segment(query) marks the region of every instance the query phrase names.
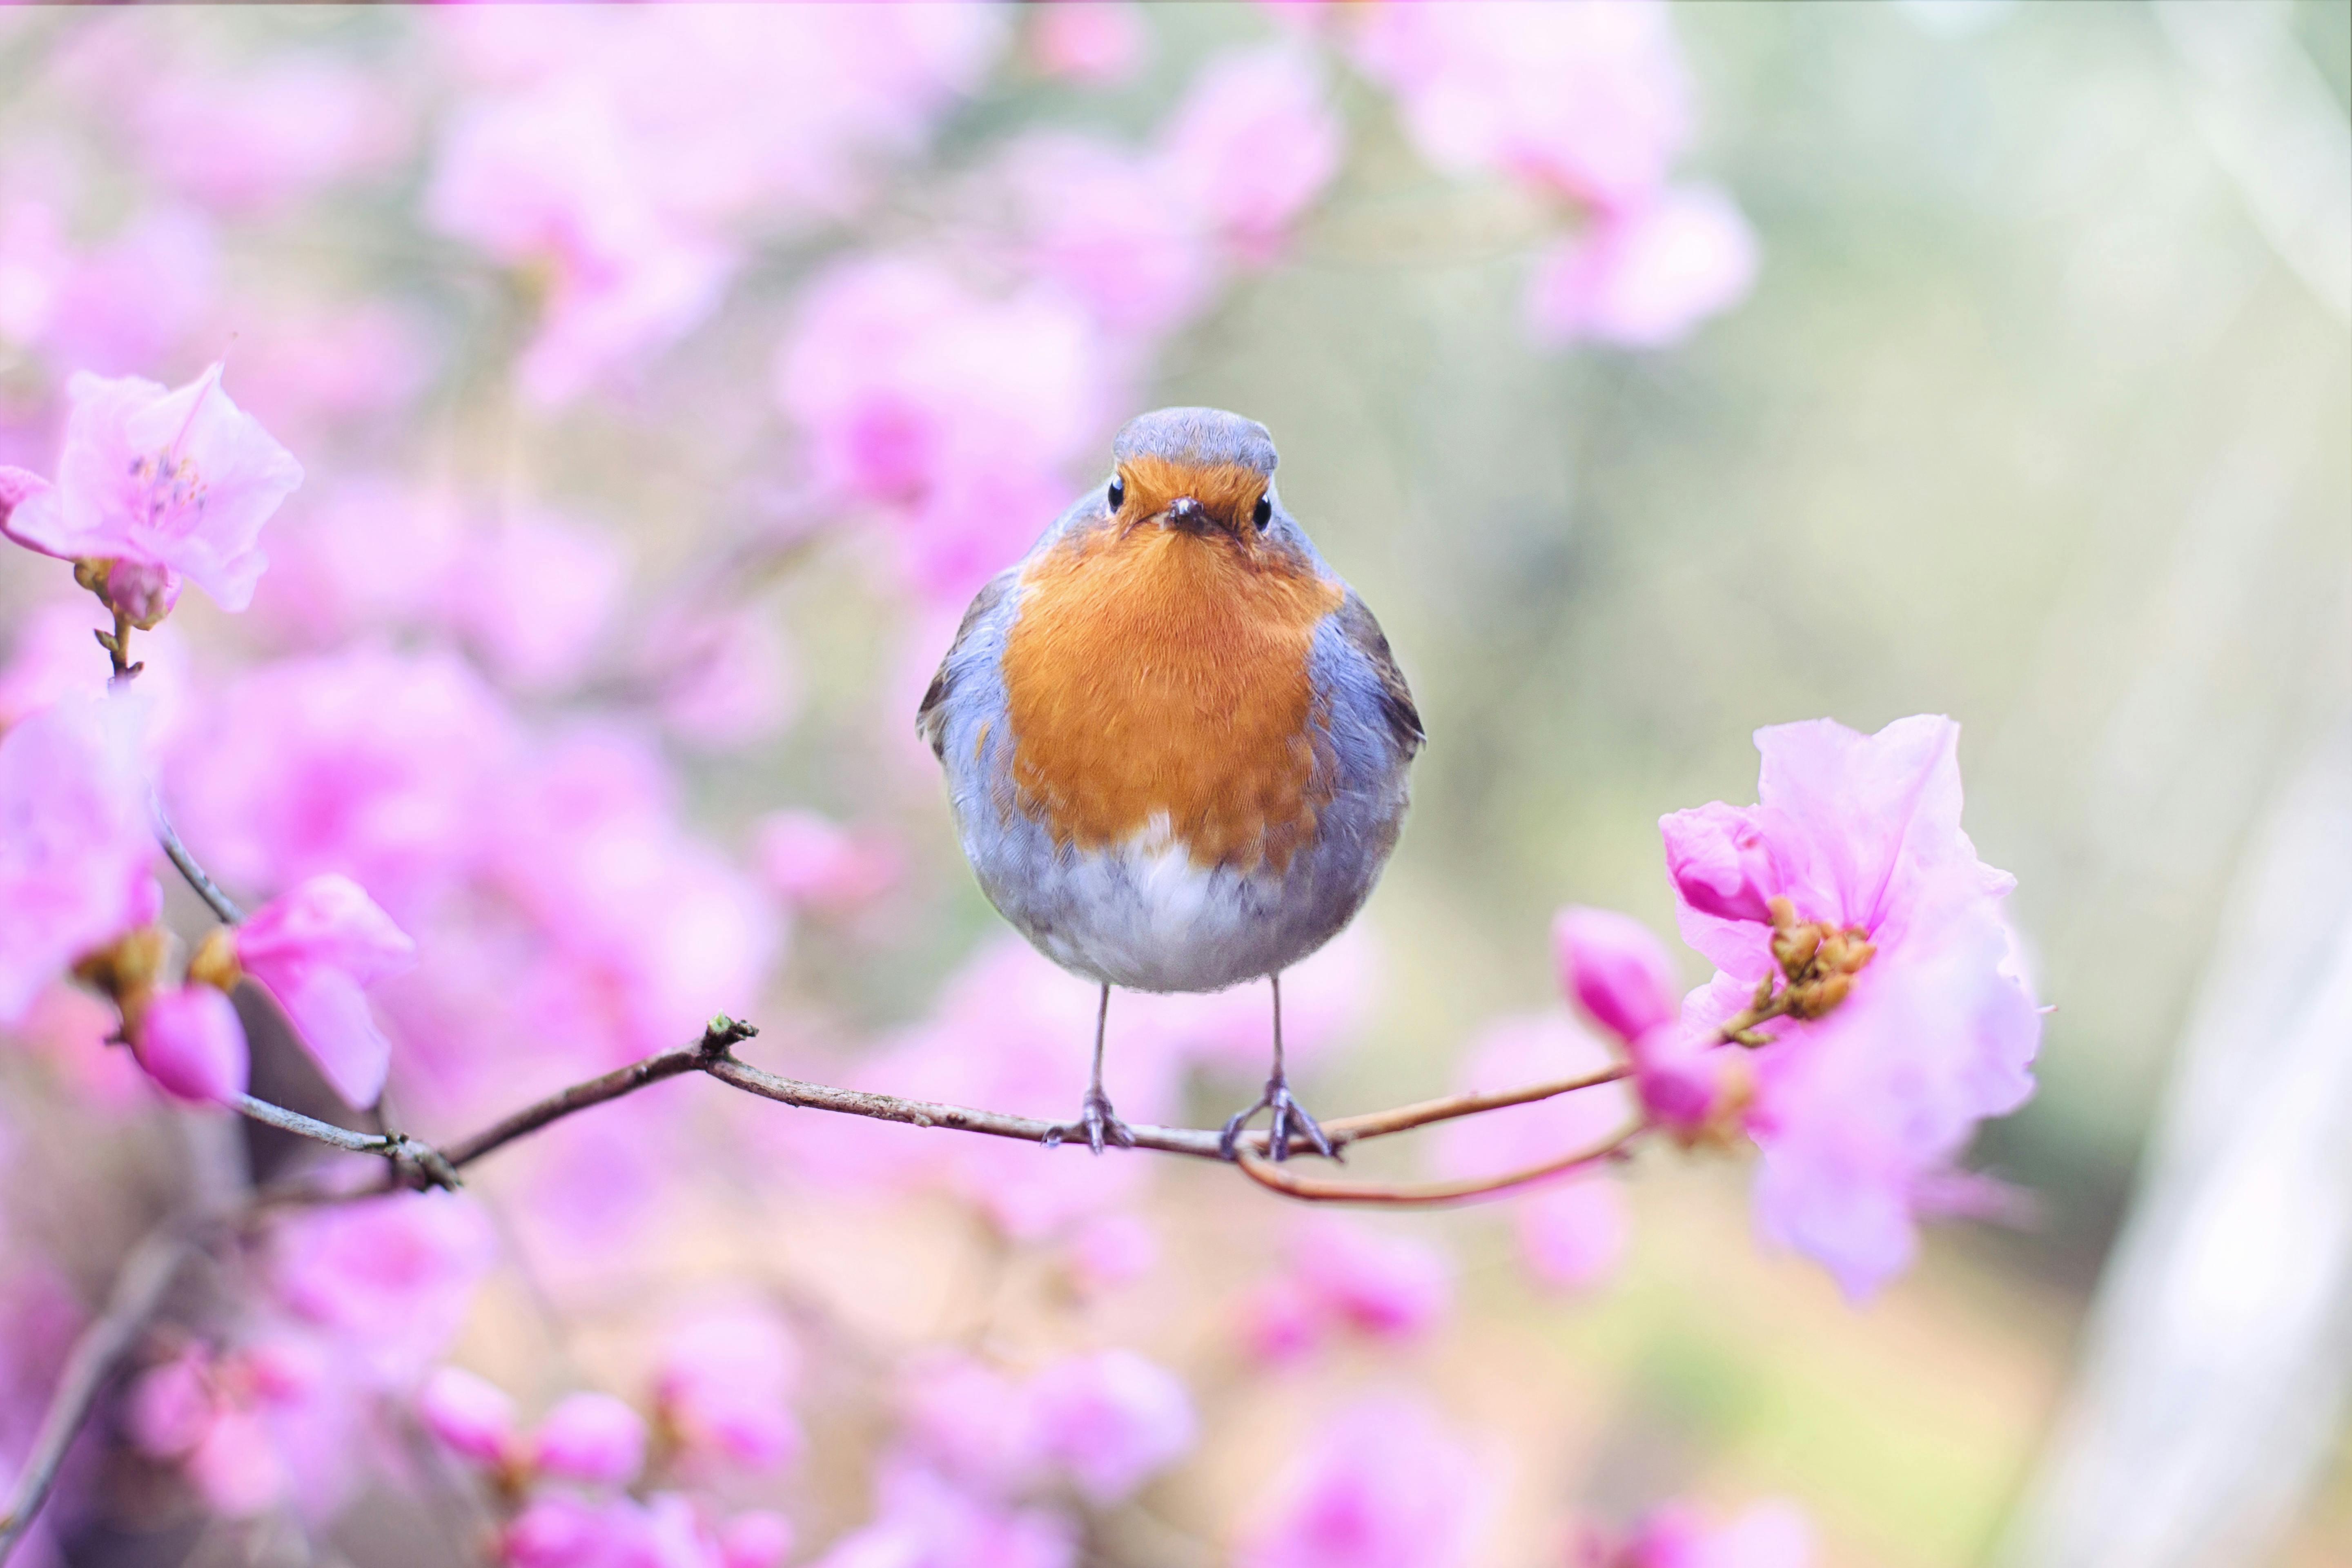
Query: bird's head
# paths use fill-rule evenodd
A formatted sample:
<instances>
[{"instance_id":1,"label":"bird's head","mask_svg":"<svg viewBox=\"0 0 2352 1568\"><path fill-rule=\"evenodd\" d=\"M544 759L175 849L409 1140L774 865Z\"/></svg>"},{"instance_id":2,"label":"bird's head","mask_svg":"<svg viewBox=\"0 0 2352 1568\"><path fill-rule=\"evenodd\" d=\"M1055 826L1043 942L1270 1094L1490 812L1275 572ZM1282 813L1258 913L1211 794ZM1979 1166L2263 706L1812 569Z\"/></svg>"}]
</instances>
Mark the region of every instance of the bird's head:
<instances>
[{"instance_id":1,"label":"bird's head","mask_svg":"<svg viewBox=\"0 0 2352 1568\"><path fill-rule=\"evenodd\" d=\"M1114 442L1116 470L1104 497L1110 521L1123 530L1161 528L1233 543L1253 556L1274 545L1289 543L1276 536L1293 528L1271 489L1277 456L1265 426L1236 415L1211 408L1176 407L1140 415L1122 427Z\"/></svg>"}]
</instances>

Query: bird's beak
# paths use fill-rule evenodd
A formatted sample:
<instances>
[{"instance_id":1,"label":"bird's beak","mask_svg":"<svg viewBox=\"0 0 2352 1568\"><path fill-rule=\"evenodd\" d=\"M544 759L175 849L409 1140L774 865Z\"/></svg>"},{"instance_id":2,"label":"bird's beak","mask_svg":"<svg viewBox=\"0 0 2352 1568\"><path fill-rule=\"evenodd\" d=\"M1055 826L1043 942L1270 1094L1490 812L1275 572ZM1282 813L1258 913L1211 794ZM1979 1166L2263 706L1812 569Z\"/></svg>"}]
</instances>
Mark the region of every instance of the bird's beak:
<instances>
[{"instance_id":1,"label":"bird's beak","mask_svg":"<svg viewBox=\"0 0 2352 1568\"><path fill-rule=\"evenodd\" d=\"M1162 520L1167 526L1192 533L1204 533L1215 526L1213 519L1194 497L1181 496L1170 502L1161 514Z\"/></svg>"}]
</instances>

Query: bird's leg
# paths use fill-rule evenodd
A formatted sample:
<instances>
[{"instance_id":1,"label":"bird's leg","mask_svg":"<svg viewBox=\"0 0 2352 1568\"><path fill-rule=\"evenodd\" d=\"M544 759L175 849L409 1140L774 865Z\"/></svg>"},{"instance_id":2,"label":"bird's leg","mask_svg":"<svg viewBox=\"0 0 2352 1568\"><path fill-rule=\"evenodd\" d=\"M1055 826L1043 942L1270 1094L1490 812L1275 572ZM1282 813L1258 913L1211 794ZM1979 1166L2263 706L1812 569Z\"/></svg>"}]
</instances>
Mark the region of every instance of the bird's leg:
<instances>
[{"instance_id":1,"label":"bird's leg","mask_svg":"<svg viewBox=\"0 0 2352 1568\"><path fill-rule=\"evenodd\" d=\"M1089 1089L1084 1100L1079 1121L1051 1128L1044 1141L1045 1147L1057 1147L1066 1133L1082 1132L1094 1153L1100 1154L1107 1142L1122 1147L1133 1147L1135 1140L1131 1130L1117 1117L1103 1086L1104 1053L1110 986L1106 982L1101 988Z\"/></svg>"},{"instance_id":2,"label":"bird's leg","mask_svg":"<svg viewBox=\"0 0 2352 1568\"><path fill-rule=\"evenodd\" d=\"M1272 1071L1262 1096L1249 1107L1228 1120L1220 1137L1222 1156L1230 1161L1238 1157L1238 1138L1245 1123L1260 1109L1271 1110L1267 1151L1276 1162L1286 1159L1292 1136L1302 1135L1326 1158L1339 1158L1318 1122L1296 1101L1288 1088L1284 1063L1279 973L1269 976L1274 1000L1273 1058Z\"/></svg>"}]
</instances>

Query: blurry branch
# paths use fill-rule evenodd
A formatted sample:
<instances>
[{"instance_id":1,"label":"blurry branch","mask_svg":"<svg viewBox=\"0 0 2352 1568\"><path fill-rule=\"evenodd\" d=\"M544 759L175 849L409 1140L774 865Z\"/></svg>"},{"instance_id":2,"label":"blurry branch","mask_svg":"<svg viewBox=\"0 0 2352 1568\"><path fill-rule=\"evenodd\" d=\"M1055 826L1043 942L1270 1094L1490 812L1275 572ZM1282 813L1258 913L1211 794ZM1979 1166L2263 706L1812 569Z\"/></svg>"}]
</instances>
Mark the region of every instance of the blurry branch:
<instances>
[{"instance_id":1,"label":"blurry branch","mask_svg":"<svg viewBox=\"0 0 2352 1568\"><path fill-rule=\"evenodd\" d=\"M1648 1126L1638 1119L1603 1142L1586 1150L1492 1176L1420 1184L1357 1183L1295 1173L1250 1150L1241 1152L1237 1163L1249 1178L1272 1191L1306 1201L1361 1203L1391 1206L1436 1206L1469 1202L1505 1194L1525 1185L1621 1157Z\"/></svg>"},{"instance_id":2,"label":"blurry branch","mask_svg":"<svg viewBox=\"0 0 2352 1568\"><path fill-rule=\"evenodd\" d=\"M0 1518L0 1563L4 1563L29 1530L55 1482L72 1443L108 1383L136 1344L184 1263L193 1255L195 1244L173 1226L153 1231L135 1247L121 1269L103 1311L85 1330L67 1357L58 1385Z\"/></svg>"},{"instance_id":3,"label":"blurry branch","mask_svg":"<svg viewBox=\"0 0 2352 1568\"><path fill-rule=\"evenodd\" d=\"M164 813L159 799L152 807L156 837L168 858L192 888L222 922L234 925L245 919L242 910L195 861Z\"/></svg>"}]
</instances>

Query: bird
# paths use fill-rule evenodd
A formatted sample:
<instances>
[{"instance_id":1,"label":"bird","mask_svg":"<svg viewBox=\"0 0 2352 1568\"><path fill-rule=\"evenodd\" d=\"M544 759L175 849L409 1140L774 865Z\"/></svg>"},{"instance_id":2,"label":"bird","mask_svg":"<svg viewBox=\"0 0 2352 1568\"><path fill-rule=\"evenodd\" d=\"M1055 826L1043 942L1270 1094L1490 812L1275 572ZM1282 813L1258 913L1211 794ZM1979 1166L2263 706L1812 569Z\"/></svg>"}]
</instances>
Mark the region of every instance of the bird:
<instances>
[{"instance_id":1,"label":"bird","mask_svg":"<svg viewBox=\"0 0 2352 1568\"><path fill-rule=\"evenodd\" d=\"M1045 1142L1081 1133L1094 1152L1134 1142L1105 1091L1104 1048L1111 991L1210 992L1265 979L1273 992L1272 1067L1264 1092L1223 1125L1219 1146L1233 1160L1241 1131L1261 1109L1270 1113L1268 1152L1283 1160L1296 1134L1328 1158L1332 1142L1290 1092L1282 1052L1280 975L1343 929L1367 900L1397 842L1409 801L1408 769L1426 739L1411 690L1370 609L1321 557L1276 489L1276 447L1264 424L1218 408L1170 406L1133 417L1113 438L1113 470L1046 527L1026 554L979 589L922 699L916 727L941 763L962 848L986 898L1045 957L1099 986L1091 1079L1076 1121L1053 1127Z\"/></svg>"}]
</instances>

